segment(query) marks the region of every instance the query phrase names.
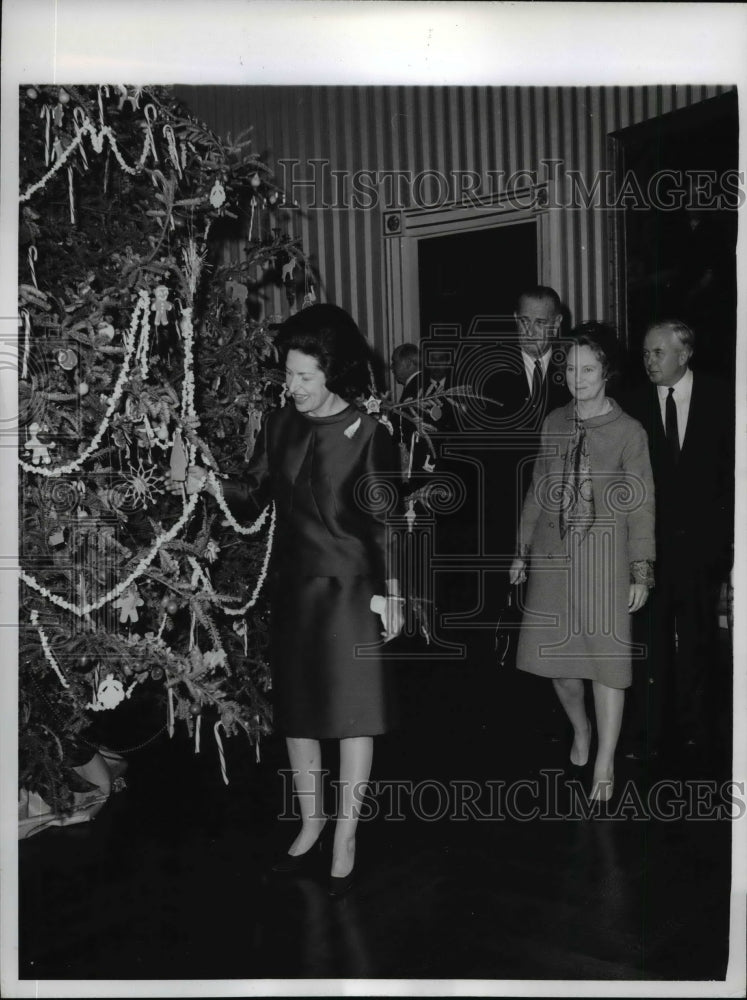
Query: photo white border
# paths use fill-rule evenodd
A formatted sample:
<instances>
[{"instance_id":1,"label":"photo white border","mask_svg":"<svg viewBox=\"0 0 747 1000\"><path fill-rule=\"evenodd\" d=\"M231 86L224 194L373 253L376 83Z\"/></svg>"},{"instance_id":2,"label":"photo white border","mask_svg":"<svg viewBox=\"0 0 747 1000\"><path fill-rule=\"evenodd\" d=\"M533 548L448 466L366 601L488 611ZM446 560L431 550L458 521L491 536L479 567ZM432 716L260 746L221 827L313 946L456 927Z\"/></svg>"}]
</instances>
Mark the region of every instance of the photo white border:
<instances>
[{"instance_id":1,"label":"photo white border","mask_svg":"<svg viewBox=\"0 0 747 1000\"><path fill-rule=\"evenodd\" d=\"M589 3L411 3L364 0L358 2L294 0L5 0L2 8L0 261L0 333L4 339L17 335L17 86L24 82L125 82L207 84L403 84L513 86L565 85L737 84L740 89L740 169L745 170L745 80L747 76L747 4ZM5 507L0 522L0 620L3 638L0 745L0 860L3 866L0 911L0 992L5 996L214 996L325 995L718 996L744 996L745 982L745 860L747 856L744 819L734 825L731 960L726 983L690 983L360 980L138 981L17 981L17 913L16 739L17 589L16 463L13 448L0 449L0 467ZM735 780L744 782L747 740L739 724L745 717L747 682L744 670L747 567L744 521L738 515L735 580ZM738 512L744 511L747 448L743 399L747 385L747 313L743 280L738 301L737 447ZM0 366L0 419L17 412L15 372ZM738 260L745 261L746 225L739 226Z\"/></svg>"}]
</instances>

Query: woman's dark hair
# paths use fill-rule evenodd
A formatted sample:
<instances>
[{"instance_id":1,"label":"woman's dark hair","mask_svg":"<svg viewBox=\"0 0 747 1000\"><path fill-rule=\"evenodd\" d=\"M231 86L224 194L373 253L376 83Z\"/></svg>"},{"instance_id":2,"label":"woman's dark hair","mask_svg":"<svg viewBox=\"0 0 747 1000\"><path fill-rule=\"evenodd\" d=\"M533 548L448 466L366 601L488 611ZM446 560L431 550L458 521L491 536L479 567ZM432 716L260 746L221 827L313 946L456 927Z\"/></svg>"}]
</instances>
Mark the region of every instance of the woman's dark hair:
<instances>
[{"instance_id":1,"label":"woman's dark hair","mask_svg":"<svg viewBox=\"0 0 747 1000\"><path fill-rule=\"evenodd\" d=\"M619 375L619 368L618 364L619 352L616 331L610 324L596 321L588 321L575 327L564 342L566 356L571 348L585 346L589 347L595 356L602 364L603 376L609 380Z\"/></svg>"},{"instance_id":2,"label":"woman's dark hair","mask_svg":"<svg viewBox=\"0 0 747 1000\"><path fill-rule=\"evenodd\" d=\"M352 317L343 309L333 304L315 304L297 312L279 327L276 344L283 364L290 350L297 350L315 359L324 373L327 389L346 399L351 399L363 392L371 380L370 370L371 350Z\"/></svg>"}]
</instances>

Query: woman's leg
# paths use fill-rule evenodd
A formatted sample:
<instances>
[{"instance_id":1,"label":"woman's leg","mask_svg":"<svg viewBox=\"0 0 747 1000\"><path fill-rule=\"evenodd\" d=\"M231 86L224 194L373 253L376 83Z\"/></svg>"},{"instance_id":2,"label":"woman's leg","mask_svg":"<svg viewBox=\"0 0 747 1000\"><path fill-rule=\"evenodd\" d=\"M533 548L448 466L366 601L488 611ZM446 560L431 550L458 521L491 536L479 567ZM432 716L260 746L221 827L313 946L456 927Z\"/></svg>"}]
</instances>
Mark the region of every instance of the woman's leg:
<instances>
[{"instance_id":1,"label":"woman's leg","mask_svg":"<svg viewBox=\"0 0 747 1000\"><path fill-rule=\"evenodd\" d=\"M326 822L323 810L323 794L321 764L321 747L318 740L288 737L286 742L290 765L293 771L293 781L303 827L287 852L292 856L304 854L312 847L317 840Z\"/></svg>"},{"instance_id":2,"label":"woman's leg","mask_svg":"<svg viewBox=\"0 0 747 1000\"><path fill-rule=\"evenodd\" d=\"M625 696L624 689L612 688L594 680L593 688L598 734L598 746L594 769L591 797L605 801L611 797L614 774L614 757L621 728Z\"/></svg>"},{"instance_id":3,"label":"woman's leg","mask_svg":"<svg viewBox=\"0 0 747 1000\"><path fill-rule=\"evenodd\" d=\"M362 802L370 774L373 754L373 737L355 737L340 740L340 784L338 810L333 849L333 854L331 874L336 877L344 877L353 869L355 858L355 835Z\"/></svg>"},{"instance_id":4,"label":"woman's leg","mask_svg":"<svg viewBox=\"0 0 747 1000\"><path fill-rule=\"evenodd\" d=\"M575 765L582 766L587 764L591 738L591 726L586 713L584 694L584 681L577 678L553 678L553 685L557 695L574 729L574 740L570 756L571 762Z\"/></svg>"}]
</instances>

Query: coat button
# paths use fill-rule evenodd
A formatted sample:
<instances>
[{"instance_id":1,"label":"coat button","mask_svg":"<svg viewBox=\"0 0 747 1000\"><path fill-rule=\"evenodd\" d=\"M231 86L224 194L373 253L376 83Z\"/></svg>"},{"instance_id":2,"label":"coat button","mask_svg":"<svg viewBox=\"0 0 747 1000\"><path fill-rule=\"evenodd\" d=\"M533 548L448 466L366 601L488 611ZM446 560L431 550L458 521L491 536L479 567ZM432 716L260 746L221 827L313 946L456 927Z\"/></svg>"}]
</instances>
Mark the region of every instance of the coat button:
<instances>
[{"instance_id":1,"label":"coat button","mask_svg":"<svg viewBox=\"0 0 747 1000\"><path fill-rule=\"evenodd\" d=\"M555 524L554 522L548 522L548 526L551 528L554 528Z\"/></svg>"}]
</instances>

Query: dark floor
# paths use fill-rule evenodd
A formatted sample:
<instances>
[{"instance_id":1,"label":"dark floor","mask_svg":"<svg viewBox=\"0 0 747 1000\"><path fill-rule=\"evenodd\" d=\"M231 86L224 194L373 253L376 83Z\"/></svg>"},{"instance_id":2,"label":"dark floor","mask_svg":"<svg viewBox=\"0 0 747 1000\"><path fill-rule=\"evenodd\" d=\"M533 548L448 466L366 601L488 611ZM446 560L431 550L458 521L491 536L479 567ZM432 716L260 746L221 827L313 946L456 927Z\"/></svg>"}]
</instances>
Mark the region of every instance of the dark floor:
<instances>
[{"instance_id":1,"label":"dark floor","mask_svg":"<svg viewBox=\"0 0 747 1000\"><path fill-rule=\"evenodd\" d=\"M611 809L585 819L583 787L588 789L591 771L566 765L570 740L545 682L491 665L474 642L468 662L405 660L399 665L406 716L403 730L378 739L373 778L381 782L402 780L398 809L392 786L380 785L372 801L380 813L360 825L358 886L343 900L328 899L324 871L302 879L267 877L268 860L293 839L294 824L277 820L283 793L277 769L287 766L281 741L267 740L260 765L248 744L236 736L226 745L231 785L223 786L213 740L204 738L202 755L195 756L183 735L131 755L126 790L113 797L93 824L44 832L20 844L20 979L478 978L482 979L717 980L725 978L728 955L731 834L720 783L731 775L726 743L704 759L695 754L644 764L619 759Z\"/></svg>"}]
</instances>

